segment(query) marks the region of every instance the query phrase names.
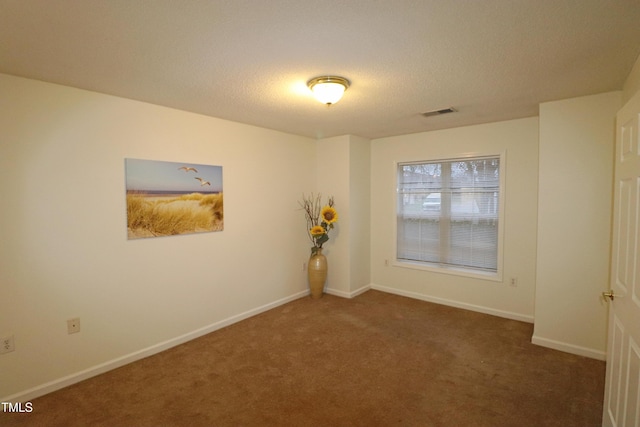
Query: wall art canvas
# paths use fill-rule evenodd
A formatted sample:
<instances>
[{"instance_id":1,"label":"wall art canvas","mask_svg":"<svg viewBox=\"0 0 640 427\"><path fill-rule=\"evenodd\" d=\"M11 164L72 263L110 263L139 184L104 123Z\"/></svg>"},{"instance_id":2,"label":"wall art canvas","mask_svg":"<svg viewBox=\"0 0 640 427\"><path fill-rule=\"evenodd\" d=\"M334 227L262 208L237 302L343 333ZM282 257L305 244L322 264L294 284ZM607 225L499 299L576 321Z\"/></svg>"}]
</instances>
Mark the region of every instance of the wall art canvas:
<instances>
[{"instance_id":1,"label":"wall art canvas","mask_svg":"<svg viewBox=\"0 0 640 427\"><path fill-rule=\"evenodd\" d=\"M222 166L135 159L126 158L125 163L127 218L128 239L135 239L196 233L222 231L224 227Z\"/></svg>"}]
</instances>

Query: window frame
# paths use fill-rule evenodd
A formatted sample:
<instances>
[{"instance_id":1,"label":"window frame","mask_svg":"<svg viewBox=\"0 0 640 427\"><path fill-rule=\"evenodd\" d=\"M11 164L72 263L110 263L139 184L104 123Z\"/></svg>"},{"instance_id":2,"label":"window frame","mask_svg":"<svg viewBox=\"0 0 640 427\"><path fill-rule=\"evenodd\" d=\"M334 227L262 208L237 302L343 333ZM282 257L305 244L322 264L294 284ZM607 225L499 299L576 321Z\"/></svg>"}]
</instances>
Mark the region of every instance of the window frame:
<instances>
[{"instance_id":1,"label":"window frame","mask_svg":"<svg viewBox=\"0 0 640 427\"><path fill-rule=\"evenodd\" d=\"M506 189L506 168L507 154L506 150L501 152L475 153L466 153L462 155L449 157L430 157L416 161L396 161L394 166L395 178L393 229L393 257L392 266L397 267L479 279L498 282L503 282L503 259ZM497 251L497 264L495 272L472 268L467 268L460 266L447 265L423 261L407 260L398 258L398 223L400 182L399 181L399 169L401 165L445 162L466 161L477 159L492 158L499 158L499 187Z\"/></svg>"}]
</instances>

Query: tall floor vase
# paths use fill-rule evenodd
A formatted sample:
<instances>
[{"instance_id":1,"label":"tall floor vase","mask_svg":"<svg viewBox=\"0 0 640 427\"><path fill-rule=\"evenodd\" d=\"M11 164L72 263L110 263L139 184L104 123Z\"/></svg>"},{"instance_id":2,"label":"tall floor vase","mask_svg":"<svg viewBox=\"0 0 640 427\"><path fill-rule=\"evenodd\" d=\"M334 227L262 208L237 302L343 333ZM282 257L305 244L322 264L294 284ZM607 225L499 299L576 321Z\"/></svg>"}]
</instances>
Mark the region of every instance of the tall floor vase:
<instances>
[{"instance_id":1,"label":"tall floor vase","mask_svg":"<svg viewBox=\"0 0 640 427\"><path fill-rule=\"evenodd\" d=\"M322 254L322 250L320 247L315 254L311 256L308 265L308 279L311 298L316 299L321 298L324 292L324 288L327 276L328 266L326 257Z\"/></svg>"}]
</instances>

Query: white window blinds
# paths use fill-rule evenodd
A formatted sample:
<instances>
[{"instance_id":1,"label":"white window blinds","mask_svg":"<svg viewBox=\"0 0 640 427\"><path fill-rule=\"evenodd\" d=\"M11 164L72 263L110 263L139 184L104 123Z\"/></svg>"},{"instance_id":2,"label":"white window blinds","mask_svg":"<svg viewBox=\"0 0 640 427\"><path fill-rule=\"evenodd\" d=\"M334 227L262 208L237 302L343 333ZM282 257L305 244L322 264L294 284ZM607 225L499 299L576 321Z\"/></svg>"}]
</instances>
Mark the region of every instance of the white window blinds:
<instances>
[{"instance_id":1,"label":"white window blinds","mask_svg":"<svg viewBox=\"0 0 640 427\"><path fill-rule=\"evenodd\" d=\"M496 156L442 161L398 164L397 252L397 259L422 262L444 266L497 272L500 181L500 157Z\"/></svg>"}]
</instances>

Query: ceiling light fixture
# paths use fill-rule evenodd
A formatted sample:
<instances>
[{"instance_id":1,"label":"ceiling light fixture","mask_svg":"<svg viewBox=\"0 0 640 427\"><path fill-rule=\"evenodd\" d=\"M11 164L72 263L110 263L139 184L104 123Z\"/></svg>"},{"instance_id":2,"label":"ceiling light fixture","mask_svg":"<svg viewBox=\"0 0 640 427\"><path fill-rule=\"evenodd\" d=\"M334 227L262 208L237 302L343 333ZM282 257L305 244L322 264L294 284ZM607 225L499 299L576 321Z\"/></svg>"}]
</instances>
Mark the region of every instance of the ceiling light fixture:
<instances>
[{"instance_id":1,"label":"ceiling light fixture","mask_svg":"<svg viewBox=\"0 0 640 427\"><path fill-rule=\"evenodd\" d=\"M315 98L321 103L329 105L337 103L342 97L345 91L349 87L350 83L346 78L335 76L321 76L313 79L308 82L307 85L312 92Z\"/></svg>"}]
</instances>

